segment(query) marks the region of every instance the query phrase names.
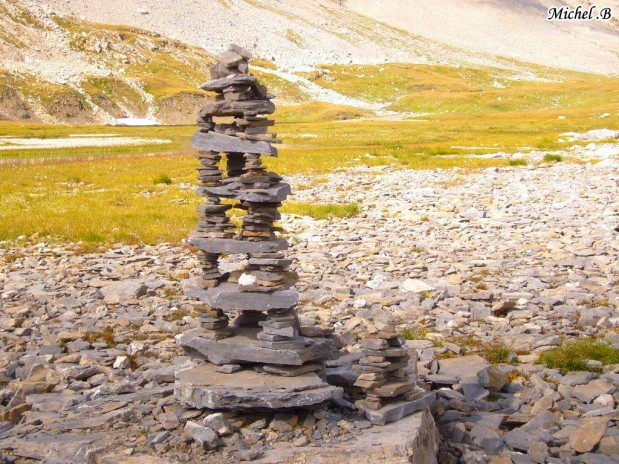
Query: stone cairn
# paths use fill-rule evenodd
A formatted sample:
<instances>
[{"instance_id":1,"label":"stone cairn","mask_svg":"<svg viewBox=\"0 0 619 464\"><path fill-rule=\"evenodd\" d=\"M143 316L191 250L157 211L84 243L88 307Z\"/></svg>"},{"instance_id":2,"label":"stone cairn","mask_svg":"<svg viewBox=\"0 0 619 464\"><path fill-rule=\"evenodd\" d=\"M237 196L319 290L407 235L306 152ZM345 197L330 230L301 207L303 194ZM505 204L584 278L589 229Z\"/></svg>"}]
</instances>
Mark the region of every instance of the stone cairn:
<instances>
[{"instance_id":1,"label":"stone cairn","mask_svg":"<svg viewBox=\"0 0 619 464\"><path fill-rule=\"evenodd\" d=\"M189 355L209 362L177 374L174 393L179 400L198 408L223 409L284 408L309 406L342 397L342 389L325 383L324 361L336 353L334 343L317 327L301 327L295 309L299 296L294 287L297 276L288 269L292 261L283 253L288 246L287 240L277 237L278 228L274 224L280 217L278 209L292 190L279 175L266 170L261 161L261 155L277 156L277 150L270 144L278 140L266 130L275 123L266 116L274 112L273 95L249 72L248 61L252 56L247 50L234 45L218 57L220 61L211 68L211 80L200 88L216 93L215 99L202 107L198 120L198 132L192 137L192 145L198 150L200 186L197 191L206 201L198 207L199 223L189 242L200 250L199 260L202 271L199 285L188 294L202 301L199 311L200 328L186 332L180 336L179 343ZM231 272L221 272L219 260L222 255L244 255L241 269ZM239 231L229 220L225 213L233 206L247 211ZM225 159L225 174L221 163Z\"/></svg>"},{"instance_id":2,"label":"stone cairn","mask_svg":"<svg viewBox=\"0 0 619 464\"><path fill-rule=\"evenodd\" d=\"M388 325L376 333L370 334L360 341L363 355L358 364L353 367L353 371L359 374L354 386L361 388L366 395L365 399L356 402L356 407L365 412L367 418L372 422L379 425L398 420L419 410L426 406L431 399L426 393L416 386L416 369L414 369L417 359L410 359L404 340L395 330L394 326Z\"/></svg>"}]
</instances>

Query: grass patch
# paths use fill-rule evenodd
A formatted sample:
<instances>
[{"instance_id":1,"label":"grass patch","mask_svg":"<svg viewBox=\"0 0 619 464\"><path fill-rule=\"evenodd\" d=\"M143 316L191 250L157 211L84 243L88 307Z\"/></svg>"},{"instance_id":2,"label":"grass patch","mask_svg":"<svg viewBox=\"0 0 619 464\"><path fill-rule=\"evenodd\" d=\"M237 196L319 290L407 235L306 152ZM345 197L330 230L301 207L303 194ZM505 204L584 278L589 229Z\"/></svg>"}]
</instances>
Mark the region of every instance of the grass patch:
<instances>
[{"instance_id":1,"label":"grass patch","mask_svg":"<svg viewBox=\"0 0 619 464\"><path fill-rule=\"evenodd\" d=\"M382 65L373 67L329 68L314 82L355 97L391 102L407 111L423 106L405 106L401 95L436 99L433 107L445 109L443 113L401 120L378 119L372 111L318 102L278 107L276 115L279 157L264 159L266 167L284 175L301 174L311 177L351 167L388 165L414 169L439 169L462 168L462 179L468 170L513 165L515 160L474 158L467 154L525 152L529 149L560 150L566 146L557 139L566 131L584 132L600 128L599 113L606 112L612 115L602 121L606 127L619 125L619 88L617 79L572 73L562 74L562 82L532 84L534 90L542 86L547 95L534 105L515 97L527 83L507 82L493 71L418 65ZM21 235L82 242L84 250L114 242L135 243L179 242L194 227L197 219L195 208L200 200L195 194L197 160L193 159L189 140L196 126L117 127L52 125L0 122L0 136L55 138L83 134L100 134L172 140L170 144L117 147L0 151L0 158L16 163L43 163L36 165L0 165L0 240L14 239ZM119 26L101 26L92 38L114 35L129 46L143 39L144 56L157 55L148 63L128 55L127 76L145 75L157 99L185 90L204 80L207 73L187 59L185 67L175 67L174 49L186 57L193 51L145 32ZM354 206L335 206L286 203L282 211L319 218L344 217L358 213ZM93 94L124 96L132 100L132 91L111 78L88 81ZM500 96L503 107L472 104L476 94ZM305 98L297 86L281 81L282 97ZM155 184L162 173L174 180L172 184ZM266 85L280 78L263 72ZM75 25L71 32L81 36L82 29ZM449 93L448 106L439 101ZM494 86L494 79L500 79L504 87ZM204 57L204 68L211 62ZM365 85L376 82L376 88ZM574 91L568 98L560 97Z\"/></svg>"},{"instance_id":2,"label":"grass patch","mask_svg":"<svg viewBox=\"0 0 619 464\"><path fill-rule=\"evenodd\" d=\"M550 154L546 154L543 158L543 161L546 162L560 162L563 160L561 156L559 155Z\"/></svg>"},{"instance_id":3,"label":"grass patch","mask_svg":"<svg viewBox=\"0 0 619 464\"><path fill-rule=\"evenodd\" d=\"M528 164L526 159L521 158L518 158L514 159L510 159L509 162L509 166L524 166Z\"/></svg>"},{"instance_id":4,"label":"grass patch","mask_svg":"<svg viewBox=\"0 0 619 464\"><path fill-rule=\"evenodd\" d=\"M169 175L165 174L161 174L153 179L153 184L158 185L156 184L161 184L170 185L173 183L172 179Z\"/></svg>"},{"instance_id":5,"label":"grass patch","mask_svg":"<svg viewBox=\"0 0 619 464\"><path fill-rule=\"evenodd\" d=\"M560 369L563 374L569 371L594 371L597 370L585 364L587 360L594 360L599 361L606 365L619 363L619 349L614 347L607 342L590 338L580 340L565 342L560 346L541 354L539 362L550 368L555 368Z\"/></svg>"},{"instance_id":6,"label":"grass patch","mask_svg":"<svg viewBox=\"0 0 619 464\"><path fill-rule=\"evenodd\" d=\"M85 334L84 340L91 344L99 340L101 340L106 343L108 347L112 347L116 346L114 329L111 327L107 327L102 330L98 332L89 332Z\"/></svg>"},{"instance_id":7,"label":"grass patch","mask_svg":"<svg viewBox=\"0 0 619 464\"><path fill-rule=\"evenodd\" d=\"M435 332L431 329L425 328L407 328L402 331L402 337L406 340L423 340L427 339L428 334Z\"/></svg>"},{"instance_id":8,"label":"grass patch","mask_svg":"<svg viewBox=\"0 0 619 464\"><path fill-rule=\"evenodd\" d=\"M511 350L506 346L501 343L495 343L490 345L483 348L481 352L481 356L485 358L489 362L493 364L505 363L508 361Z\"/></svg>"},{"instance_id":9,"label":"grass patch","mask_svg":"<svg viewBox=\"0 0 619 464\"><path fill-rule=\"evenodd\" d=\"M315 219L347 218L355 216L359 211L359 205L355 203L338 204L334 203L324 204L314 204L303 202L286 202L281 209L283 213L300 215L301 216L309 216Z\"/></svg>"}]
</instances>

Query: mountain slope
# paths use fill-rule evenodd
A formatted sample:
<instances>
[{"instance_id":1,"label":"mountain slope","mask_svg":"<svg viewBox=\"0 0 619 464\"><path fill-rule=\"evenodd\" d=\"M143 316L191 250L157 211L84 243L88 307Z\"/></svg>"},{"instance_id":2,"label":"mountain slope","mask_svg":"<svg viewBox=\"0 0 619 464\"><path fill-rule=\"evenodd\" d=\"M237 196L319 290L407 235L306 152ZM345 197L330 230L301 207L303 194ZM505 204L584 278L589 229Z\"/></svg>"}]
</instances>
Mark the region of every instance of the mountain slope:
<instances>
[{"instance_id":1,"label":"mountain slope","mask_svg":"<svg viewBox=\"0 0 619 464\"><path fill-rule=\"evenodd\" d=\"M104 3L88 0L51 0L47 3L60 14L69 14L92 21L128 24L161 33L172 38L203 47L210 52L219 52L231 42L241 44L259 56L271 60L283 68L301 68L323 63L365 63L400 62L463 65L498 65L495 57L469 52L459 47L446 46L439 42L411 34L398 28L370 19L349 9L346 1L332 0L198 0L185 1L167 0L152 0L129 5L123 0L108 0ZM498 64L509 64L503 60L498 60Z\"/></svg>"},{"instance_id":2,"label":"mountain slope","mask_svg":"<svg viewBox=\"0 0 619 464\"><path fill-rule=\"evenodd\" d=\"M346 6L371 14L373 4L383 4L384 21L396 24L399 19L385 14L388 2L395 8L408 2L375 1L362 8L362 0L309 2L298 0L193 0L177 4L169 0L151 0L143 8L116 0L97 2L93 0L49 0L59 8L27 0L0 0L0 119L49 122L113 124L124 118L144 118L170 124L191 123L206 95L196 87L207 79L213 58L209 50L216 51L232 40L252 47L258 58L252 60L252 71L277 95L280 112L292 120L311 110L307 107L282 109L290 103L327 102L310 108L318 114L329 114L341 119L381 112L394 117L393 111L404 113L448 112L479 109L506 110L515 105L522 109L554 108L561 103L577 105L610 98L614 103L613 79L532 65L480 51L481 42L473 53L410 33L351 11ZM150 31L133 26L102 24L56 13L73 11L76 7L91 19L138 23L148 26ZM205 48L165 37L160 31L203 44ZM604 47L597 51L610 68L615 64ZM522 0L524 15L528 6L547 0ZM409 7L423 7L425 0L410 3ZM485 5L493 0L476 0L473 5ZM613 24L606 24L606 33L613 35ZM445 14L446 24L454 20ZM588 58L598 59L593 51ZM340 64L315 64L332 61Z\"/></svg>"},{"instance_id":3,"label":"mountain slope","mask_svg":"<svg viewBox=\"0 0 619 464\"><path fill-rule=\"evenodd\" d=\"M14 0L0 0L0 115L0 119L11 119L50 122L95 123L112 123L118 118L148 118L170 123L186 121L205 96L197 87L205 78L213 58L202 49L171 40L154 33L128 27L108 26L48 14L39 6L32 4L25 5Z\"/></svg>"},{"instance_id":4,"label":"mountain slope","mask_svg":"<svg viewBox=\"0 0 619 464\"><path fill-rule=\"evenodd\" d=\"M521 61L559 68L598 73L619 73L619 6L619 0L605 0L598 2L574 0L441 0L439 8L435 0L347 0L345 5L352 10L376 20L381 21L414 34L479 53L489 53L511 58ZM588 8L592 3L596 6L596 14L604 7L610 7L616 19L608 21L547 21L548 9L554 7L569 6L573 9L579 5Z\"/></svg>"},{"instance_id":5,"label":"mountain slope","mask_svg":"<svg viewBox=\"0 0 619 464\"><path fill-rule=\"evenodd\" d=\"M526 62L587 72L606 73L619 73L619 34L615 22L585 21L546 22L547 7L565 5L563 0L444 0L438 3L433 0L245 0L142 0L131 5L123 0L108 0L102 3L91 0L48 0L48 4L62 14L73 14L91 21L130 24L217 52L231 42L236 42L275 62L281 67L294 67L330 63L362 63L399 62L439 64L511 66L514 59ZM606 0L596 5L613 7L615 16L619 16L619 1ZM572 5L589 3L575 0L566 0Z\"/></svg>"}]
</instances>

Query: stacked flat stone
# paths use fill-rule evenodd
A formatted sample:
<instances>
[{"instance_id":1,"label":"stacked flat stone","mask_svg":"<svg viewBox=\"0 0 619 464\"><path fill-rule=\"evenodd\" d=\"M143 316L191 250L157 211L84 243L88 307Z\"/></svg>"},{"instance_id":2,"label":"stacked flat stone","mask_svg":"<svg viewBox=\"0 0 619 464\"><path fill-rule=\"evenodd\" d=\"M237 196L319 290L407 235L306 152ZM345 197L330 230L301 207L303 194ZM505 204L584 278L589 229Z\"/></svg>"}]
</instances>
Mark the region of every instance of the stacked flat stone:
<instances>
[{"instance_id":1,"label":"stacked flat stone","mask_svg":"<svg viewBox=\"0 0 619 464\"><path fill-rule=\"evenodd\" d=\"M416 388L416 382L414 372L409 366L410 357L403 338L395 332L394 327L387 326L376 333L369 335L360 341L363 356L352 369L359 375L354 385L361 388L366 394L365 399L356 402L357 407L365 412L369 420L380 425L397 420L418 410L420 406L419 401L420 390Z\"/></svg>"},{"instance_id":2,"label":"stacked flat stone","mask_svg":"<svg viewBox=\"0 0 619 464\"><path fill-rule=\"evenodd\" d=\"M202 276L199 286L188 294L204 304L198 308L201 327L183 334L178 341L188 354L213 363L180 374L176 384L176 394L178 398L197 407L219 408L272 408L305 406L341 397L342 391L325 383L323 362L335 353L334 343L315 327L301 328L295 309L299 297L293 286L298 276L289 269L291 261L284 253L289 244L277 235L275 223L280 217L278 209L291 191L281 177L263 167L261 155L277 156L277 150L270 144L277 142L275 134L266 132L275 123L267 117L276 109L271 100L274 96L249 73L248 61L252 56L247 50L234 45L218 57L220 62L211 68L211 80L200 88L216 93L215 99L202 107L198 120L198 131L191 140L200 161L198 194L205 196L205 202L198 207L199 223L189 242L199 249ZM221 273L218 262L222 254L241 254L245 256L244 267L236 272ZM246 212L239 230L227 219L226 212L233 204ZM266 386L265 377L275 377Z\"/></svg>"}]
</instances>

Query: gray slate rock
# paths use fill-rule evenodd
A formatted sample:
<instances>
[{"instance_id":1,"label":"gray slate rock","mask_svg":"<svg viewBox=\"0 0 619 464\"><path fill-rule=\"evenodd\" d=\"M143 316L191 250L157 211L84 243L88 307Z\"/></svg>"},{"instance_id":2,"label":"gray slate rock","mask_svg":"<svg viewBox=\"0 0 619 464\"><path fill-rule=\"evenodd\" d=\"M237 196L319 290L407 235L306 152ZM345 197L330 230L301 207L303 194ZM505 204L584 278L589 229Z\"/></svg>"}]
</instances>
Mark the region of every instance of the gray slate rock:
<instances>
[{"instance_id":1,"label":"gray slate rock","mask_svg":"<svg viewBox=\"0 0 619 464\"><path fill-rule=\"evenodd\" d=\"M287 241L282 239L274 240L252 241L232 239L217 239L193 237L188 240L190 244L208 253L224 253L233 254L256 253L269 253L286 250L289 247Z\"/></svg>"},{"instance_id":2,"label":"gray slate rock","mask_svg":"<svg viewBox=\"0 0 619 464\"><path fill-rule=\"evenodd\" d=\"M103 287L100 290L106 303L113 304L121 304L126 300L139 297L145 295L148 289L148 288L142 281L129 279L113 283Z\"/></svg>"},{"instance_id":3,"label":"gray slate rock","mask_svg":"<svg viewBox=\"0 0 619 464\"><path fill-rule=\"evenodd\" d=\"M266 311L273 309L288 309L294 307L298 302L298 292L293 289L281 290L268 293L239 291L238 286L233 283L224 283L218 286L204 290L194 290L190 292L188 296L199 299L212 308L235 312L241 310Z\"/></svg>"},{"instance_id":4,"label":"gray slate rock","mask_svg":"<svg viewBox=\"0 0 619 464\"><path fill-rule=\"evenodd\" d=\"M230 374L219 374L211 363L205 365L179 372L175 385L175 397L180 401L196 408L223 409L253 409L257 408L274 409L279 409L305 407L318 404L343 397L343 392L342 388L330 386L314 373L308 373L295 377L280 377L260 374L252 370L245 370Z\"/></svg>"},{"instance_id":5,"label":"gray slate rock","mask_svg":"<svg viewBox=\"0 0 619 464\"><path fill-rule=\"evenodd\" d=\"M191 139L192 146L200 150L220 152L254 153L272 156L277 156L277 149L267 142L242 139L238 137L230 136L213 132L197 132Z\"/></svg>"},{"instance_id":6,"label":"gray slate rock","mask_svg":"<svg viewBox=\"0 0 619 464\"><path fill-rule=\"evenodd\" d=\"M201 330L188 331L181 335L178 340L179 345L190 355L202 358L219 365L235 363L262 363L280 365L299 366L309 361L328 359L336 356L335 346L331 340L325 339L315 339L314 343L300 350L264 348L258 345L256 338L257 329L234 327L234 336L218 340L212 340L201 336Z\"/></svg>"}]
</instances>

